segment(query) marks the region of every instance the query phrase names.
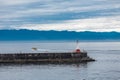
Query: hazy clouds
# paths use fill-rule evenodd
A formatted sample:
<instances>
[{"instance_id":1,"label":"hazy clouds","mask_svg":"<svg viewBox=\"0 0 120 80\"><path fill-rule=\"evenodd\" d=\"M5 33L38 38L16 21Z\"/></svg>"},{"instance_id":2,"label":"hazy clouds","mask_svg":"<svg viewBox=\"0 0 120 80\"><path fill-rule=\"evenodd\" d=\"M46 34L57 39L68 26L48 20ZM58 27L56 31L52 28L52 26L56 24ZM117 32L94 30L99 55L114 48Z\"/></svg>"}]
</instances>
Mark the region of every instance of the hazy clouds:
<instances>
[{"instance_id":1,"label":"hazy clouds","mask_svg":"<svg viewBox=\"0 0 120 80\"><path fill-rule=\"evenodd\" d=\"M118 0L91 0L87 1L83 0L0 0L0 29L23 29L46 30L60 30L79 31L119 31L120 33L120 28L119 30L120 24L120 1Z\"/></svg>"}]
</instances>

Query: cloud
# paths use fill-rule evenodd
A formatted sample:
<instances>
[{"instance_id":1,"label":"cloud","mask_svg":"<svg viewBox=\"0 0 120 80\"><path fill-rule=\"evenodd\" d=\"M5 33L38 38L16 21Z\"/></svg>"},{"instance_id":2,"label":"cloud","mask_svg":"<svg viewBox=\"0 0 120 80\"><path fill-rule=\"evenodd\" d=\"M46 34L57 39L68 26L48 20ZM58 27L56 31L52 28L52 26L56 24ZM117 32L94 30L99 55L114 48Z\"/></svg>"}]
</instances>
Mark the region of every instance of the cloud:
<instances>
[{"instance_id":1,"label":"cloud","mask_svg":"<svg viewBox=\"0 0 120 80\"><path fill-rule=\"evenodd\" d=\"M43 30L47 31L51 30L62 31L62 30L75 31L79 32L80 31L93 31L104 32L115 31L120 32L119 26L120 24L120 16L115 16L117 17L109 17L103 18L105 17L100 18L86 19L71 20L65 21L61 23L57 23L43 24L30 24L19 26L14 26L14 29L22 29L37 30Z\"/></svg>"},{"instance_id":2,"label":"cloud","mask_svg":"<svg viewBox=\"0 0 120 80\"><path fill-rule=\"evenodd\" d=\"M3 9L5 8L3 7L2 11L4 12L4 11L5 10L5 13L7 13L7 14L5 14L3 13L2 17L1 15L0 18L15 18L29 16L37 16L50 15L63 13L70 12L68 13L73 13L73 12L75 13L86 12L100 10L102 10L117 9L115 8L119 9L120 7L120 1L116 0L115 1L109 0L111 1L106 1L102 0L104 1L95 0L87 1L87 2L82 0L68 1L63 1L61 0L61 2L50 0L45 1L39 0L34 0L36 1L30 0L19 0L21 1L15 0L16 1L9 0L11 1L6 0L4 1L2 0L4 4L5 7L9 8L7 9L9 10ZM10 12L10 14L9 16L8 13L7 12ZM111 11L112 13L114 12L112 11ZM9 5L11 4L12 6ZM35 6L37 7L34 7Z\"/></svg>"},{"instance_id":3,"label":"cloud","mask_svg":"<svg viewBox=\"0 0 120 80\"><path fill-rule=\"evenodd\" d=\"M11 6L15 5L26 4L38 1L39 0L0 0L1 6Z\"/></svg>"},{"instance_id":4,"label":"cloud","mask_svg":"<svg viewBox=\"0 0 120 80\"><path fill-rule=\"evenodd\" d=\"M81 31L87 30L98 31L120 31L115 27L119 26L119 19L118 21L120 14L120 0L91 0L87 1L83 0L18 0L0 0L0 29L25 29L46 30L62 30ZM110 24L109 20L110 18L111 22ZM115 29L113 28L114 26L115 28ZM100 25L97 25L98 24Z\"/></svg>"}]
</instances>

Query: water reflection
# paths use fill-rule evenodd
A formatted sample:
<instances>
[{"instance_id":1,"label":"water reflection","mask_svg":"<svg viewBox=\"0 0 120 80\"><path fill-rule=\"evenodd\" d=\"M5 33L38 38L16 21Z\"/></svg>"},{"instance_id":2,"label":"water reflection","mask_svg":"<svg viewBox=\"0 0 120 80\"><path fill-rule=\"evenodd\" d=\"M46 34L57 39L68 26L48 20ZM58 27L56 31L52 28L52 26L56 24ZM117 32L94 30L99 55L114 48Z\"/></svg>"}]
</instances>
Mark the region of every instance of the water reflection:
<instances>
[{"instance_id":1,"label":"water reflection","mask_svg":"<svg viewBox=\"0 0 120 80\"><path fill-rule=\"evenodd\" d=\"M82 67L87 68L87 66L88 62L84 62L82 63L25 63L21 64L23 63L17 63L19 64L15 63L17 64L11 63L0 63L0 68L2 67L9 66L7 67L11 66L16 67L14 66L18 67L17 66L23 67L28 66L72 66L78 68ZM91 63L93 62L89 62L89 64Z\"/></svg>"}]
</instances>

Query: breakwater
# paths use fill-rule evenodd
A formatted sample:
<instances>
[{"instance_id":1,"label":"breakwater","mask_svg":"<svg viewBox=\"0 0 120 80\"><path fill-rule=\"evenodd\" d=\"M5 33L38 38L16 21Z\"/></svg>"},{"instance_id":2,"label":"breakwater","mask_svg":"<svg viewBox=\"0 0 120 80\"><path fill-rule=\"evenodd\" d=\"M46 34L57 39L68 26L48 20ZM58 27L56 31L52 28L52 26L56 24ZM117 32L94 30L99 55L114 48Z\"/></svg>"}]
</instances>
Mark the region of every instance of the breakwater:
<instances>
[{"instance_id":1,"label":"breakwater","mask_svg":"<svg viewBox=\"0 0 120 80\"><path fill-rule=\"evenodd\" d=\"M4 54L0 54L0 63L78 63L82 62L95 61L94 59L90 58L87 54L87 52L83 52L79 53L75 52L68 52L66 53L14 53Z\"/></svg>"}]
</instances>

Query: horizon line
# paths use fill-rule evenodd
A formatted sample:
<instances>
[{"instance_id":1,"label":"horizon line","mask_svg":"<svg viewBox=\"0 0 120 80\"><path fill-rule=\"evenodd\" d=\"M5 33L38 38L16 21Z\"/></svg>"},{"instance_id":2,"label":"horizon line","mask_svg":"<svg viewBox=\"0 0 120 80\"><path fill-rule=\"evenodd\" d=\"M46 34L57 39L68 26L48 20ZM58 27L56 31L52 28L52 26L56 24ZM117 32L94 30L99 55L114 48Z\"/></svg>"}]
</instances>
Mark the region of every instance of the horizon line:
<instances>
[{"instance_id":1,"label":"horizon line","mask_svg":"<svg viewBox=\"0 0 120 80\"><path fill-rule=\"evenodd\" d=\"M80 31L68 30L40 30L28 29L0 29L0 31L6 31L4 30L8 31L6 30L11 31L20 31L24 30L29 31L40 31L41 32L42 31L47 32L51 31L60 32L66 32L64 31L69 32L91 32L102 33L106 32L104 33L112 33L110 32L120 33L119 31L98 31L88 30Z\"/></svg>"}]
</instances>

